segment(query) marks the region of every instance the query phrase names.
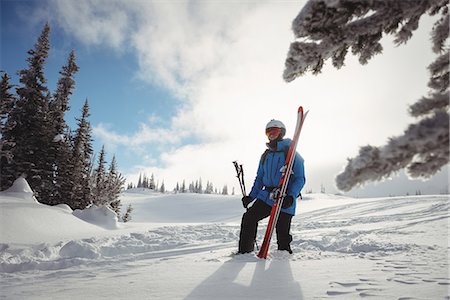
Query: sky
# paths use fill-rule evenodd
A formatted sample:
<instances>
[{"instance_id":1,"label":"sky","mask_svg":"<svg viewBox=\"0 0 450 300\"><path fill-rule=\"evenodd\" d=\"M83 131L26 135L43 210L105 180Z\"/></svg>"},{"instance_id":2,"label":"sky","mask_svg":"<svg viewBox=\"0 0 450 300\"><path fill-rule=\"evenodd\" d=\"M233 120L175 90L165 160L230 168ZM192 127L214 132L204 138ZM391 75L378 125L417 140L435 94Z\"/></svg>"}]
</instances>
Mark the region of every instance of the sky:
<instances>
[{"instance_id":1,"label":"sky","mask_svg":"<svg viewBox=\"0 0 450 300\"><path fill-rule=\"evenodd\" d=\"M140 173L152 174L169 189L184 180L188 183L201 178L204 185L210 180L219 190L225 185L239 193L239 187L232 161L238 160L244 167L247 190L251 188L260 156L265 150L265 124L273 118L281 120L288 126L286 136L292 136L298 105L310 111L301 135L298 150L305 160L307 182L304 191L320 192L322 186L329 193L338 193L333 179L344 167L348 158L356 156L361 145L383 146L389 137L400 135L414 119L406 113L409 105L428 93L428 65L434 60L429 35L433 19L424 16L418 29L408 44L395 47L390 36L383 39L383 54L376 56L362 67L354 56L348 55L344 67L338 71L327 64L320 75L307 75L287 84L282 78L286 55L294 36L291 30L291 23L306 1L167 1L67 0L23 1L1 0L1 68L11 76L13 83L18 83L16 72L26 67L27 51L32 48L46 21L51 25L51 48L46 67L48 86L54 91L60 70L73 48L80 71L75 76L76 88L70 102L71 109L65 116L72 129L85 100L89 101L95 148L97 153L104 144L109 158L115 155L121 172L129 182L136 182ZM411 194L419 190L423 193L440 193L448 191L448 167L427 182L409 180L403 172L381 183L370 183L350 191L349 195L361 197Z\"/></svg>"}]
</instances>

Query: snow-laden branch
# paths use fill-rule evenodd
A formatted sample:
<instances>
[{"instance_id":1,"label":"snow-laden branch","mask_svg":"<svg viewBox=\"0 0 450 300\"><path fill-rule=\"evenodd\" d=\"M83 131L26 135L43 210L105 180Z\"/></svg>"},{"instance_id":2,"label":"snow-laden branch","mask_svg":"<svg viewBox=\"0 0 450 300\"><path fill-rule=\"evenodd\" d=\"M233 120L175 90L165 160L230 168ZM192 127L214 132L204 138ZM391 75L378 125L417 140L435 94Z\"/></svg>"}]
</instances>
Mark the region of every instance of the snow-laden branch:
<instances>
[{"instance_id":1,"label":"snow-laden branch","mask_svg":"<svg viewBox=\"0 0 450 300\"><path fill-rule=\"evenodd\" d=\"M431 112L436 109L444 109L449 106L449 98L450 96L448 92L440 94L440 93L432 94L430 98L424 97L418 101L414 104L410 106L409 112L412 116L417 117L423 115L429 114Z\"/></svg>"},{"instance_id":2,"label":"snow-laden branch","mask_svg":"<svg viewBox=\"0 0 450 300\"><path fill-rule=\"evenodd\" d=\"M420 17L427 12L431 15L447 10L448 0L433 0L411 1L385 0L372 1L352 0L310 0L304 7L292 23L292 29L297 40L291 44L285 63L284 79L289 82L308 71L316 74L320 72L325 61L331 58L333 64L337 69L343 66L345 57L350 48L353 54L359 56L360 64L366 64L375 55L381 53L383 49L380 43L383 33L394 35L396 44L406 43L411 37L413 32L418 28ZM444 42L448 35L448 14L444 12L442 18L436 22L433 38L434 49L443 49Z\"/></svg>"},{"instance_id":3,"label":"snow-laden branch","mask_svg":"<svg viewBox=\"0 0 450 300\"><path fill-rule=\"evenodd\" d=\"M441 109L432 116L422 120L417 124L411 124L402 136L391 138L387 145L382 147L366 146L361 148L357 157L349 160L344 172L338 175L336 179L337 186L340 190L347 191L367 181L377 181L388 177L401 169L406 168L409 176L413 178L429 178L449 162L449 114Z\"/></svg>"}]
</instances>

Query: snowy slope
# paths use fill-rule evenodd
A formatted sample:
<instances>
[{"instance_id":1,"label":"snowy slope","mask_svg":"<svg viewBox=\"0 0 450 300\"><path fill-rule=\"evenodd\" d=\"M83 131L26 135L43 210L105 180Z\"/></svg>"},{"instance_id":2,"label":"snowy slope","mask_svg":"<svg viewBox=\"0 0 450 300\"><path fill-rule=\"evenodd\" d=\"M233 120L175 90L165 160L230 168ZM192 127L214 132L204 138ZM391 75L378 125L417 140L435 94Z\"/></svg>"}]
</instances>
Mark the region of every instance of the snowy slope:
<instances>
[{"instance_id":1,"label":"snowy slope","mask_svg":"<svg viewBox=\"0 0 450 300\"><path fill-rule=\"evenodd\" d=\"M122 197L124 207L131 203L134 208L133 220L126 224L118 223L114 230L102 224L112 222L98 217L95 226L75 217L68 208L60 207L49 207L35 202L28 192L0 193L0 298L9 299L327 299L358 299L365 296L375 299L448 299L450 282L448 271L448 241L449 195L368 199L353 199L321 194L307 195L298 205L299 214L293 219L292 229L294 254L290 256L272 249L270 260L260 260L253 255L229 256L237 247L240 220L243 210L238 196L181 194L157 194L138 191L124 193ZM259 242L265 227L263 222L259 228Z\"/></svg>"}]
</instances>

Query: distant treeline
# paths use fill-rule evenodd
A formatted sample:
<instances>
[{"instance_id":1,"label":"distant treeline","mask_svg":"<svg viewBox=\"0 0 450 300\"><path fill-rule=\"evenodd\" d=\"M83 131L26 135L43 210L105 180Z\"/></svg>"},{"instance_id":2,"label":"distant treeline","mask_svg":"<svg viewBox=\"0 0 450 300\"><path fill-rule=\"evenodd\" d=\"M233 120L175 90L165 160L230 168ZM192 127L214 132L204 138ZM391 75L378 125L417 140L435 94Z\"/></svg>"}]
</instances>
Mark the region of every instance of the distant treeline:
<instances>
[{"instance_id":1,"label":"distant treeline","mask_svg":"<svg viewBox=\"0 0 450 300\"><path fill-rule=\"evenodd\" d=\"M227 185L225 185L220 189L214 187L213 182L207 181L205 188L203 188L202 179L200 179L193 181L187 185L184 179L181 184L178 181L172 191L176 193L188 193L211 194L218 194L227 195L229 194ZM127 185L127 189L138 188L144 188L156 191L163 193L167 192L163 179L160 186L158 181L155 180L154 174L151 174L151 176L147 176L147 174L140 173L139 178L137 184L130 183ZM231 194L234 195L234 187Z\"/></svg>"}]
</instances>

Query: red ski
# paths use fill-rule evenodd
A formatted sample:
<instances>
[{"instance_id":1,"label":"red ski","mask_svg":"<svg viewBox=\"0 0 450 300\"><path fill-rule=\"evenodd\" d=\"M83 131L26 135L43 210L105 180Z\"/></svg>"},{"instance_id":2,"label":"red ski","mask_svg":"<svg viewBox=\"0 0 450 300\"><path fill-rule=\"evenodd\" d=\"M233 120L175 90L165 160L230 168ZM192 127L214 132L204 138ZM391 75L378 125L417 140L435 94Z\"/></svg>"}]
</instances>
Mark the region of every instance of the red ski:
<instances>
[{"instance_id":1,"label":"red ski","mask_svg":"<svg viewBox=\"0 0 450 300\"><path fill-rule=\"evenodd\" d=\"M266 259L267 257L271 239L274 229L276 226L281 210L283 202L283 199L286 194L287 188L292 170L295 158L296 150L300 134L303 124L308 112L304 113L302 105L298 109L297 121L295 130L293 138L286 157L284 171L279 182L280 192L272 208L270 216L265 234L264 239L258 254L257 255L259 258Z\"/></svg>"}]
</instances>

